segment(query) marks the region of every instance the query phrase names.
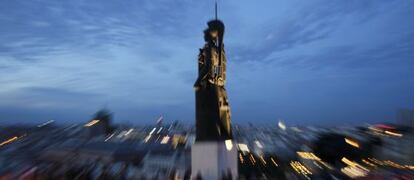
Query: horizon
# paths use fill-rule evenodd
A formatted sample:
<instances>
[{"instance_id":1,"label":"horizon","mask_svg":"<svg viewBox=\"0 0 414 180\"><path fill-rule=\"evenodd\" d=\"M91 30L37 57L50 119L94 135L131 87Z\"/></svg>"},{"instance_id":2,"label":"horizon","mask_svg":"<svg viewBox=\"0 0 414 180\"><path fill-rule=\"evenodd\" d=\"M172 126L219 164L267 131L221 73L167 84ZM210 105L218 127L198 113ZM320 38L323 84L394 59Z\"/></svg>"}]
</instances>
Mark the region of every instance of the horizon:
<instances>
[{"instance_id":1,"label":"horizon","mask_svg":"<svg viewBox=\"0 0 414 180\"><path fill-rule=\"evenodd\" d=\"M168 121L180 120L188 124L195 124L195 99L193 84L197 77L197 52L203 45L203 34L207 21L214 18L214 1L196 2L185 0L173 2L163 1L123 2L78 1L62 2L16 0L4 2L0 9L0 79L0 124L38 124L52 119L69 123L88 121L96 111L105 107L115 114L114 123L151 124L162 114ZM289 125L318 126L334 126L383 122L396 123L396 114L399 109L414 109L414 70L414 22L410 20L414 13L414 3L400 0L388 1L319 1L305 2L297 1L281 2L265 1L259 2L219 1L218 15L226 27L224 41L228 62L228 80L226 86L230 103L233 124L246 124L250 122L261 124L271 123L276 126L279 118Z\"/></svg>"}]
</instances>

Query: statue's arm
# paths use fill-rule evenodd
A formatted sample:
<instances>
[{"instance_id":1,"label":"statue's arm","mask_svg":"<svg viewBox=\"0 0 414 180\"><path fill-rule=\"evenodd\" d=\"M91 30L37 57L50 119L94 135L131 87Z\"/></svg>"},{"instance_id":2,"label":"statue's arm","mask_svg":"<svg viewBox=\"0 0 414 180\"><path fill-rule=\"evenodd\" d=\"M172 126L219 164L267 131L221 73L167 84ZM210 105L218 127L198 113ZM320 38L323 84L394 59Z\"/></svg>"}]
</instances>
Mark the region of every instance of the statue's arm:
<instances>
[{"instance_id":1,"label":"statue's arm","mask_svg":"<svg viewBox=\"0 0 414 180\"><path fill-rule=\"evenodd\" d=\"M203 53L203 49L200 49L199 60L199 75L194 85L195 88L201 87L201 82L208 77L209 69L209 63L205 61L205 57Z\"/></svg>"}]
</instances>

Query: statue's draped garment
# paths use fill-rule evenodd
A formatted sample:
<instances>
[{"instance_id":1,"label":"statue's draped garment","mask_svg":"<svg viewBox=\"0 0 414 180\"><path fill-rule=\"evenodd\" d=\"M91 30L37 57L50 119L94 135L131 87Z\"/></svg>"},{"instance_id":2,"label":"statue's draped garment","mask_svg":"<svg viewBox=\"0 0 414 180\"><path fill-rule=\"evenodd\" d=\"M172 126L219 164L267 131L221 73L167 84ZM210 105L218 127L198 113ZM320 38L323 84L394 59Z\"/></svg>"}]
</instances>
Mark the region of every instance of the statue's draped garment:
<instances>
[{"instance_id":1,"label":"statue's draped garment","mask_svg":"<svg viewBox=\"0 0 414 180\"><path fill-rule=\"evenodd\" d=\"M208 23L208 27L204 32L205 45L200 51L198 58L198 69L199 71L197 79L194 86L196 93L196 141L219 141L232 139L231 122L231 117L229 104L225 88L224 86L226 81L226 60L223 42L224 24L218 20L213 20Z\"/></svg>"}]
</instances>

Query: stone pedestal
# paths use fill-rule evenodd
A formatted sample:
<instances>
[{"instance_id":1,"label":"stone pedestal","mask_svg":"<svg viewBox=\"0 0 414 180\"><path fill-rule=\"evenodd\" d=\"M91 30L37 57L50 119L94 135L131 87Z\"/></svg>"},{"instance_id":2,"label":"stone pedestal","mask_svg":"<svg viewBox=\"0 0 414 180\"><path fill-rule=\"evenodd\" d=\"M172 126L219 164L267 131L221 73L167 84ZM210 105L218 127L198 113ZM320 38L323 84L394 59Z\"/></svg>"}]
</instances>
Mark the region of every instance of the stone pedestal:
<instances>
[{"instance_id":1,"label":"stone pedestal","mask_svg":"<svg viewBox=\"0 0 414 180\"><path fill-rule=\"evenodd\" d=\"M231 177L235 180L238 175L238 154L236 146L230 139L225 142L196 142L192 147L191 153L192 179L196 179L199 174L200 174L203 180L218 180L222 179L223 175L228 175L231 171Z\"/></svg>"}]
</instances>

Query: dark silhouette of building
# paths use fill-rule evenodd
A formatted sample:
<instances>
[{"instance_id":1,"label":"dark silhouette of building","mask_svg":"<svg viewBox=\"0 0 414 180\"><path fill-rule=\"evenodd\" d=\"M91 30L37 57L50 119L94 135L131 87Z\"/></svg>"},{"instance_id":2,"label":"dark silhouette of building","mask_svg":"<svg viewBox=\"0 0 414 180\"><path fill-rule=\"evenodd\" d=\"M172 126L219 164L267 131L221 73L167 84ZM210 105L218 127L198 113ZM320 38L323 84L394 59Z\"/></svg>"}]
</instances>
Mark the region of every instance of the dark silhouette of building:
<instances>
[{"instance_id":1,"label":"dark silhouette of building","mask_svg":"<svg viewBox=\"0 0 414 180\"><path fill-rule=\"evenodd\" d=\"M113 129L111 126L111 122L113 118L113 114L107 109L102 109L100 110L94 114L93 118L86 124L83 126L88 129L88 133L89 137L102 136L106 136L112 133Z\"/></svg>"}]
</instances>

